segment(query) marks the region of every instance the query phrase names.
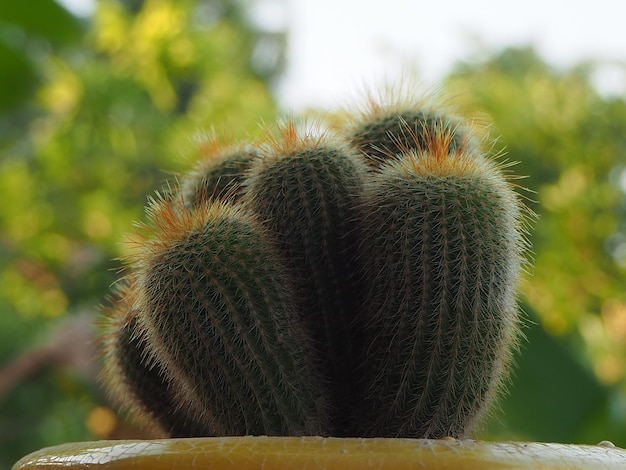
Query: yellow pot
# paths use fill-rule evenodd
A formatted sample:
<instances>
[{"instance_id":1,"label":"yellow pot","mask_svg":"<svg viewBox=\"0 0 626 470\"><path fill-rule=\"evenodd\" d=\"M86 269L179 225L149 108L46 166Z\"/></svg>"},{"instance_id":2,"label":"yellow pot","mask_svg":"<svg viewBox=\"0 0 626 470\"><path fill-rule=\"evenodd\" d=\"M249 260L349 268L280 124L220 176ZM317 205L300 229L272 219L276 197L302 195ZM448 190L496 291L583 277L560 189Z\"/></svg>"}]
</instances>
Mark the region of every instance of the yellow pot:
<instances>
[{"instance_id":1,"label":"yellow pot","mask_svg":"<svg viewBox=\"0 0 626 470\"><path fill-rule=\"evenodd\" d=\"M470 440L377 439L302 437L222 437L212 438L169 439L145 441L102 441L66 444L40 450L25 457L15 464L12 470L88 470L257 470L328 470L377 469L381 470L436 469L464 470L529 469L563 470L586 469L626 469L626 451L607 443L596 446L512 442L493 443Z\"/></svg>"}]
</instances>

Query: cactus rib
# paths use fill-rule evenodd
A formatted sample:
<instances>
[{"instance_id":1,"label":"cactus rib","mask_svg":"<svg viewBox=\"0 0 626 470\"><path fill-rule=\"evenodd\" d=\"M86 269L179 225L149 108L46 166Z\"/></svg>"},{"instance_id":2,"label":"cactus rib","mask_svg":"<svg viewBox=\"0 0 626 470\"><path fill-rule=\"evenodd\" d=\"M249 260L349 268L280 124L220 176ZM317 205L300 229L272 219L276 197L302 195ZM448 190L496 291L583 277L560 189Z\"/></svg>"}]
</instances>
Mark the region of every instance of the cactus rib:
<instances>
[{"instance_id":1,"label":"cactus rib","mask_svg":"<svg viewBox=\"0 0 626 470\"><path fill-rule=\"evenodd\" d=\"M196 165L194 170L184 175L181 181L179 192L184 204L187 208L194 208L211 199L223 200L237 202L241 196L241 186L245 178L245 174L253 162L257 158L258 152L253 146L245 144L239 144L228 146L221 146L214 140L205 143L202 158Z\"/></svg>"}]
</instances>

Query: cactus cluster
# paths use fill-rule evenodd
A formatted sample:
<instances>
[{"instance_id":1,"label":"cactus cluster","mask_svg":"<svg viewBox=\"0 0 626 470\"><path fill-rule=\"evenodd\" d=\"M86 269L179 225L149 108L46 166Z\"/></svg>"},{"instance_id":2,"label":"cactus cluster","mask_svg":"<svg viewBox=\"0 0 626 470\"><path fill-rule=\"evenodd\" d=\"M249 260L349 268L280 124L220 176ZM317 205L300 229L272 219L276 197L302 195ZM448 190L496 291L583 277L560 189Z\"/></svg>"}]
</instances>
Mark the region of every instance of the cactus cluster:
<instances>
[{"instance_id":1,"label":"cactus cluster","mask_svg":"<svg viewBox=\"0 0 626 470\"><path fill-rule=\"evenodd\" d=\"M372 101L365 111L348 115L344 124L333 130L300 129L292 122L278 126L278 134L247 145L220 146L214 140L205 146L205 156L170 194L155 199L148 208L148 220L124 278L109 301L102 336L105 381L113 396L133 415L171 437L246 435L301 435L434 438L467 436L479 423L502 384L518 334L516 291L526 248L524 206L502 164L482 146L482 140L467 122L415 101L398 98L388 103Z\"/></svg>"}]
</instances>

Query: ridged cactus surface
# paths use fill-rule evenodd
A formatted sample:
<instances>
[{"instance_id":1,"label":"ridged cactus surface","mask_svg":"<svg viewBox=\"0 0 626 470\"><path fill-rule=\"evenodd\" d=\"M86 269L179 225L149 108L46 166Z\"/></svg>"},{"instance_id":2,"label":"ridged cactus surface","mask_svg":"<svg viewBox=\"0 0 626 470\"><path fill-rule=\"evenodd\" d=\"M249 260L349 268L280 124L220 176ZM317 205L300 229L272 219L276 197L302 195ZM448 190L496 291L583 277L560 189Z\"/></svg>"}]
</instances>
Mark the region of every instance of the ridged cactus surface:
<instances>
[{"instance_id":1,"label":"ridged cactus surface","mask_svg":"<svg viewBox=\"0 0 626 470\"><path fill-rule=\"evenodd\" d=\"M525 207L500 163L481 149L480 133L460 119L415 100L392 100L390 104L370 102L368 111L349 116L339 132L300 129L293 123L279 125L277 136L249 144L211 147L195 170L182 177L179 190L149 207L150 227L128 264L127 284L113 302L103 337L106 380L112 393L130 409L172 436L229 435L251 434L404 437L463 437L477 428L502 385L519 332L516 293L525 253Z\"/></svg>"}]
</instances>

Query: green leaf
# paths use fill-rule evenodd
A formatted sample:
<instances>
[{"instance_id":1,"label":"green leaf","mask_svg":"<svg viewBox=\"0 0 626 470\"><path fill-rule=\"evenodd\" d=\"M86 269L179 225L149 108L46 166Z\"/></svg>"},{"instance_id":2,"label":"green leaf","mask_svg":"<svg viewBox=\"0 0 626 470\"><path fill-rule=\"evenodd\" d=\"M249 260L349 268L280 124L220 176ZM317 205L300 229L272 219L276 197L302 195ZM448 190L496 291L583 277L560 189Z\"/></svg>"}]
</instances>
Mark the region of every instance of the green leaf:
<instances>
[{"instance_id":1,"label":"green leaf","mask_svg":"<svg viewBox=\"0 0 626 470\"><path fill-rule=\"evenodd\" d=\"M1 0L0 5L0 32L2 28L2 23L8 24L20 28L26 35L33 36L48 40L53 46L65 45L78 39L82 33L82 28L77 18L60 5L55 0L32 0L28 1L18 0Z\"/></svg>"}]
</instances>

